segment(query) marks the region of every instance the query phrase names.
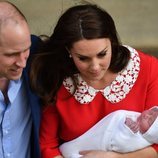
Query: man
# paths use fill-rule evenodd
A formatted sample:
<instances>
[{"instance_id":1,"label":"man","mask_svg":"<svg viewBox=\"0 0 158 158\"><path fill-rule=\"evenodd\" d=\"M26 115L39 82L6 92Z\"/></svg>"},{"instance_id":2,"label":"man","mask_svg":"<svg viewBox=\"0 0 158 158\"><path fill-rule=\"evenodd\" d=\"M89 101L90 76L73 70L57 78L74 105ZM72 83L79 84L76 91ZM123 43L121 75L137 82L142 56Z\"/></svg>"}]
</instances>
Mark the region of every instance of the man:
<instances>
[{"instance_id":1,"label":"man","mask_svg":"<svg viewBox=\"0 0 158 158\"><path fill-rule=\"evenodd\" d=\"M31 43L30 32L26 19L22 13L20 12L18 8L9 2L1 1L0 4L0 139L0 158L38 158L40 157L38 137L38 132L40 121L40 111L39 100L31 91L29 85L27 73L26 65L30 52Z\"/></svg>"}]
</instances>

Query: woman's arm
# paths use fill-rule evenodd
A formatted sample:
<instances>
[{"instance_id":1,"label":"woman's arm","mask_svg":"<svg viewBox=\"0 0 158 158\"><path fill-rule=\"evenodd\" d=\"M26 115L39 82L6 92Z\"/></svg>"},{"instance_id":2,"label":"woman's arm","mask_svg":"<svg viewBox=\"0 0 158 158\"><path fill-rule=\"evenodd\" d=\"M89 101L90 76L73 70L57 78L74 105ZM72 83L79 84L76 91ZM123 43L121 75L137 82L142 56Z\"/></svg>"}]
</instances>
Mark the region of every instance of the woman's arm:
<instances>
[{"instance_id":1,"label":"woman's arm","mask_svg":"<svg viewBox=\"0 0 158 158\"><path fill-rule=\"evenodd\" d=\"M58 155L58 156L61 155L58 147L59 145L58 132L58 124L59 126L58 116L54 107L55 106L50 105L48 106L46 106L43 110L41 122L40 127L40 143L41 157L44 158L53 158Z\"/></svg>"},{"instance_id":2,"label":"woman's arm","mask_svg":"<svg viewBox=\"0 0 158 158\"><path fill-rule=\"evenodd\" d=\"M140 150L136 150L138 151L122 154L114 152L112 152L98 151L100 150L96 151L98 150L84 151L80 152L81 155L84 155L80 158L102 158L100 157L105 158L141 158L139 157L144 158L158 158L158 154L155 149L151 147L148 147Z\"/></svg>"},{"instance_id":3,"label":"woman's arm","mask_svg":"<svg viewBox=\"0 0 158 158\"><path fill-rule=\"evenodd\" d=\"M57 156L53 157L55 158L65 158L63 156L59 155Z\"/></svg>"}]
</instances>

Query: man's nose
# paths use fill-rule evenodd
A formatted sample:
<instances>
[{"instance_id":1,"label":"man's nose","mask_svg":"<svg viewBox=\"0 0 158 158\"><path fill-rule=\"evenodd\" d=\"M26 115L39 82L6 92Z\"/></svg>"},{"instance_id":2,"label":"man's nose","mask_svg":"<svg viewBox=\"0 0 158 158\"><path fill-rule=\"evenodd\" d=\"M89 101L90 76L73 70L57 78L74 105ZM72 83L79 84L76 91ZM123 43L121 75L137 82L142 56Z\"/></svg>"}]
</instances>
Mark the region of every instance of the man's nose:
<instances>
[{"instance_id":1,"label":"man's nose","mask_svg":"<svg viewBox=\"0 0 158 158\"><path fill-rule=\"evenodd\" d=\"M26 63L29 55L29 52L22 52L22 54L21 52L17 58L16 65L22 68L25 68L26 67Z\"/></svg>"}]
</instances>

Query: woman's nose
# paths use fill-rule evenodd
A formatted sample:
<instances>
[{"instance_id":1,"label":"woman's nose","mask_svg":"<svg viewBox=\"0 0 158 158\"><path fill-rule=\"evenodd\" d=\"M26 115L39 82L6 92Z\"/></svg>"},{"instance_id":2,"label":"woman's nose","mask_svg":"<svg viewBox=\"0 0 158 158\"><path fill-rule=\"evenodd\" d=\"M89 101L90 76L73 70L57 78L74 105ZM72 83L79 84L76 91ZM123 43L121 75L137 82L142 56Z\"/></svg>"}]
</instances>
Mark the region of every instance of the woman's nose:
<instances>
[{"instance_id":1,"label":"woman's nose","mask_svg":"<svg viewBox=\"0 0 158 158\"><path fill-rule=\"evenodd\" d=\"M96 60L95 60L91 62L90 69L92 72L98 71L98 70L100 66L99 67L99 62Z\"/></svg>"}]
</instances>

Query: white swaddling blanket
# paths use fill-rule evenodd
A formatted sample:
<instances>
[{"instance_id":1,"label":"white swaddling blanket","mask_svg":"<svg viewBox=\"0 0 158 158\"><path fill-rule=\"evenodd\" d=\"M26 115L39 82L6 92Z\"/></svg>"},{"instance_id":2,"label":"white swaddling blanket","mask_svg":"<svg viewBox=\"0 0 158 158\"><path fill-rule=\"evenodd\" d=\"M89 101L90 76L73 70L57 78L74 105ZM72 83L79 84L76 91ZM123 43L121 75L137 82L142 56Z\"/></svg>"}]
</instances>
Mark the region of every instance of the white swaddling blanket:
<instances>
[{"instance_id":1,"label":"white swaddling blanket","mask_svg":"<svg viewBox=\"0 0 158 158\"><path fill-rule=\"evenodd\" d=\"M149 146L154 143L158 143L158 135L155 129L158 131L158 117L156 120L150 128L145 134L141 134L140 132L134 133L124 124L126 117L130 117L134 120L136 120L140 113L131 111L123 110L119 110L114 112L113 112L108 115L101 120L86 132L77 138L72 140L68 142L63 143L59 148L64 158L78 158L81 156L78 151L89 150L95 150L114 151L124 153L135 151L146 147Z\"/></svg>"}]
</instances>

